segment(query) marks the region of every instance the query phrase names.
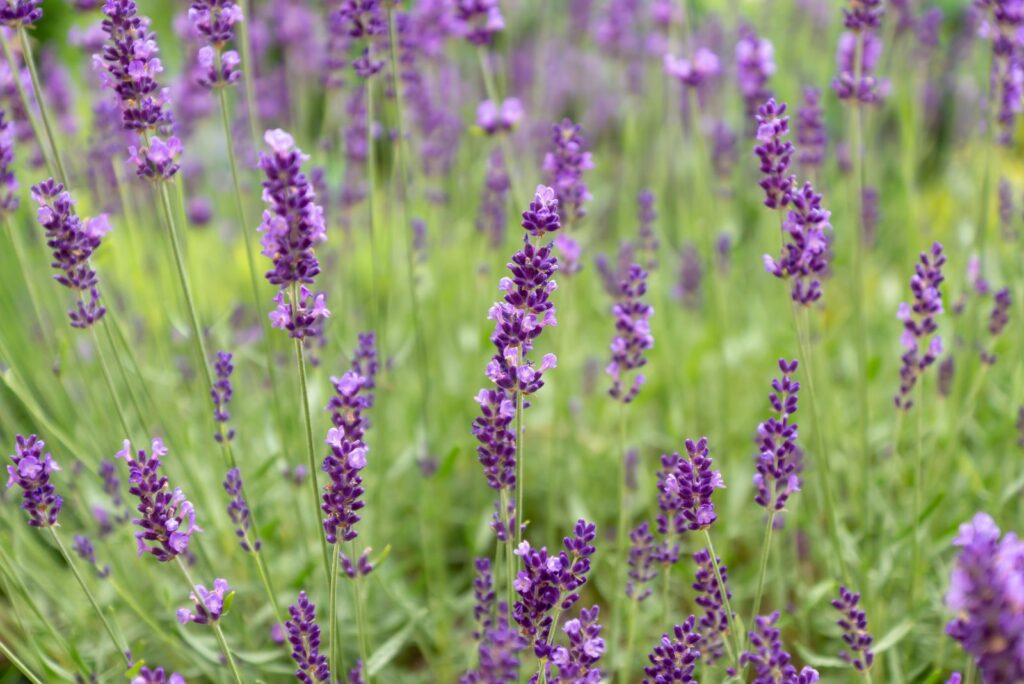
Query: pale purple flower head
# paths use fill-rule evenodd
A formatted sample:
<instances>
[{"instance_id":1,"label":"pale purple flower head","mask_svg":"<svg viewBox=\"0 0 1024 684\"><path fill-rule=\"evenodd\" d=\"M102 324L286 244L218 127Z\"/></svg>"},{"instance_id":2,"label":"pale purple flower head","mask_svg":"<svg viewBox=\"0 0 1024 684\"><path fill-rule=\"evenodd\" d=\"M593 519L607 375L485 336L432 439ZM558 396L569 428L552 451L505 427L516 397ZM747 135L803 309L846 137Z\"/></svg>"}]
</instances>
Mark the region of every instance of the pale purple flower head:
<instances>
[{"instance_id":1,"label":"pale purple flower head","mask_svg":"<svg viewBox=\"0 0 1024 684\"><path fill-rule=\"evenodd\" d=\"M496 133L510 131L516 126L523 117L524 111L519 98L508 98L499 104L489 99L480 103L477 108L476 123L488 136Z\"/></svg>"},{"instance_id":2,"label":"pale purple flower head","mask_svg":"<svg viewBox=\"0 0 1024 684\"><path fill-rule=\"evenodd\" d=\"M197 624L208 624L217 622L223 614L225 609L225 603L228 599L231 591L227 581L218 577L214 582L214 586L211 591L202 585L196 585L190 597L194 604L194 612L185 607L177 610L177 619L182 624L193 622Z\"/></svg>"},{"instance_id":3,"label":"pale purple flower head","mask_svg":"<svg viewBox=\"0 0 1024 684\"><path fill-rule=\"evenodd\" d=\"M635 373L631 383L627 383L627 375L645 366L647 361L645 352L653 348L654 339L650 329L650 318L654 310L644 299L647 292L646 280L648 275L639 265L634 263L618 283L617 300L611 309L615 320L615 335L610 346L611 360L606 369L612 380L612 386L609 391L610 396L627 404L634 400L645 380L643 373Z\"/></svg>"},{"instance_id":4,"label":"pale purple flower head","mask_svg":"<svg viewBox=\"0 0 1024 684\"><path fill-rule=\"evenodd\" d=\"M45 443L34 434L27 437L16 435L15 454L10 457L13 465L7 465L8 479L6 486L10 488L16 485L22 490L23 498L21 508L29 514L29 526L40 527L50 527L57 524L57 519L64 500L55 493L55 489L50 480L51 472L61 470L50 453L42 454Z\"/></svg>"},{"instance_id":5,"label":"pale purple flower head","mask_svg":"<svg viewBox=\"0 0 1024 684\"><path fill-rule=\"evenodd\" d=\"M4 0L0 5L0 23L15 30L19 27L31 27L42 18L43 14L41 6L43 0Z\"/></svg>"},{"instance_id":6,"label":"pale purple flower head","mask_svg":"<svg viewBox=\"0 0 1024 684\"><path fill-rule=\"evenodd\" d=\"M759 108L756 117L756 138L759 144L753 149L760 162L760 170L763 177L759 184L766 194L764 205L771 209L786 207L796 186L795 175L787 174L794 150L792 143L785 139L789 132L789 117L785 115L787 107L785 103L777 104L774 99L770 99Z\"/></svg>"},{"instance_id":7,"label":"pale purple flower head","mask_svg":"<svg viewBox=\"0 0 1024 684\"><path fill-rule=\"evenodd\" d=\"M666 54L663 59L665 73L675 78L683 84L690 87L696 88L718 75L721 69L720 61L717 55L707 48L698 48L691 59L676 57L670 54Z\"/></svg>"}]
</instances>

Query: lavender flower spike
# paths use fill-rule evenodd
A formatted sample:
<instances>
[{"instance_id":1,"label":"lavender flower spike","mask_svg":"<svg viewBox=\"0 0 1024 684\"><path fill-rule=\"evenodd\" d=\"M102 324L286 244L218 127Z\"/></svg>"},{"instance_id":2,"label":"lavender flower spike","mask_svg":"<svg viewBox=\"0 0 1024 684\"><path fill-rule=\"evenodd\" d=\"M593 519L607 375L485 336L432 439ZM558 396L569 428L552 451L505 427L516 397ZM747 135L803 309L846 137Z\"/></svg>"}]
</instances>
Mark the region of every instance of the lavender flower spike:
<instances>
[{"instance_id":1,"label":"lavender flower spike","mask_svg":"<svg viewBox=\"0 0 1024 684\"><path fill-rule=\"evenodd\" d=\"M989 317L988 331L993 340L1001 334L1006 326L1009 322L1009 313L1012 302L1012 298L1009 288L1003 288L995 293L994 298L994 304ZM992 352L988 350L981 350L980 355L982 362L989 365L993 365L996 360L996 355Z\"/></svg>"},{"instance_id":2,"label":"lavender flower spike","mask_svg":"<svg viewBox=\"0 0 1024 684\"><path fill-rule=\"evenodd\" d=\"M592 197L583 178L584 172L592 169L594 165L587 142L580 133L580 126L565 118L561 123L552 126L552 148L544 157L543 168L556 194L562 222L571 226L586 215L585 205Z\"/></svg>"},{"instance_id":3,"label":"lavender flower spike","mask_svg":"<svg viewBox=\"0 0 1024 684\"><path fill-rule=\"evenodd\" d=\"M914 303L900 303L897 316L903 323L904 330L900 341L906 351L901 357L900 384L899 391L894 400L897 409L908 410L914 405L910 396L920 375L942 354L942 338L936 334L937 328L936 316L944 311L940 286L944 279L942 268L946 261L941 243L936 242L929 253L922 252L914 274L909 281Z\"/></svg>"},{"instance_id":4,"label":"lavender flower spike","mask_svg":"<svg viewBox=\"0 0 1024 684\"><path fill-rule=\"evenodd\" d=\"M649 655L650 666L645 667L643 684L684 684L697 683L693 673L701 656L699 648L702 636L695 630L695 617L690 615L683 624L674 627L672 636L663 634L660 642Z\"/></svg>"},{"instance_id":5,"label":"lavender flower spike","mask_svg":"<svg viewBox=\"0 0 1024 684\"><path fill-rule=\"evenodd\" d=\"M126 439L122 450L116 454L114 458L123 458L129 466L129 492L140 500L137 509L139 516L131 521L141 529L135 533L139 557L148 552L160 561L167 562L186 552L192 535L203 530L196 524L195 510L180 488L170 490L167 477L159 474L160 460L168 452L160 438L153 438L150 455L140 448L134 456L131 443Z\"/></svg>"},{"instance_id":6,"label":"lavender flower spike","mask_svg":"<svg viewBox=\"0 0 1024 684\"><path fill-rule=\"evenodd\" d=\"M757 126L756 137L759 144L753 149L760 162L760 168L763 178L759 183L766 196L763 204L770 209L784 208L789 202L790 196L796 185L795 175L787 175L794 149L792 143L784 139L789 133L789 117L785 115L786 103L777 104L774 99L770 99L759 108L756 117Z\"/></svg>"},{"instance_id":7,"label":"lavender flower spike","mask_svg":"<svg viewBox=\"0 0 1024 684\"><path fill-rule=\"evenodd\" d=\"M330 482L325 484L321 509L326 513L323 522L327 540L331 544L353 540L358 536L354 526L360 519L358 513L366 504L360 498L364 492L360 471L366 466L368 449L364 441L366 423L364 412L371 405L364 377L350 370L340 378L332 378L336 393L328 405L334 425L328 433L326 441L332 451L324 460L322 470L330 476Z\"/></svg>"},{"instance_id":8,"label":"lavender flower spike","mask_svg":"<svg viewBox=\"0 0 1024 684\"><path fill-rule=\"evenodd\" d=\"M235 433L234 429L228 429L226 434L223 427L230 419L230 415L227 409L233 395L233 390L230 378L234 368L232 361L232 353L221 351L215 363L215 370L217 379L211 392L212 399L214 404L214 418L218 426L218 430L213 437L219 442L232 440Z\"/></svg>"},{"instance_id":9,"label":"lavender flower spike","mask_svg":"<svg viewBox=\"0 0 1024 684\"><path fill-rule=\"evenodd\" d=\"M819 300L822 295L821 279L827 271L829 254L827 232L831 230L830 212L821 206L822 195L816 193L808 181L800 191L791 193L788 198L793 208L788 212L783 224L783 232L789 236L778 261L768 255L763 256L765 270L777 278L792 280L791 297L794 302L806 307Z\"/></svg>"},{"instance_id":10,"label":"lavender flower spike","mask_svg":"<svg viewBox=\"0 0 1024 684\"><path fill-rule=\"evenodd\" d=\"M214 589L208 590L204 585L197 585L190 596L195 605L195 613L186 608L180 608L177 612L177 619L182 624L193 622L197 624L208 624L216 622L221 618L231 597L230 587L225 579L219 578L214 580Z\"/></svg>"},{"instance_id":11,"label":"lavender flower spike","mask_svg":"<svg viewBox=\"0 0 1024 684\"><path fill-rule=\"evenodd\" d=\"M773 511L783 510L791 494L800 490L800 482L796 460L798 425L790 421L790 417L796 412L800 383L792 378L799 363L795 360L788 362L784 358L777 362L783 377L772 380L772 392L768 397L777 417L773 416L758 426L758 446L760 450L753 482L757 492L754 502Z\"/></svg>"},{"instance_id":12,"label":"lavender flower spike","mask_svg":"<svg viewBox=\"0 0 1024 684\"><path fill-rule=\"evenodd\" d=\"M50 453L42 454L45 443L34 434L27 437L16 435L15 454L10 457L14 465L7 465L8 479L6 487L18 486L23 492L23 501L20 507L29 514L29 525L35 527L51 527L57 524L57 519L64 500L55 493L55 489L50 480L50 473L60 469Z\"/></svg>"},{"instance_id":13,"label":"lavender flower spike","mask_svg":"<svg viewBox=\"0 0 1024 684\"><path fill-rule=\"evenodd\" d=\"M639 372L634 378L631 386L626 390L623 376L628 372L641 368L647 363L643 353L652 348L654 343L649 321L654 309L642 300L647 291L646 279L648 274L637 264L631 264L628 271L618 284L618 300L612 309L615 320L616 335L611 344L611 361L606 369L613 382L609 395L625 403L633 402L645 380L645 376Z\"/></svg>"},{"instance_id":14,"label":"lavender flower spike","mask_svg":"<svg viewBox=\"0 0 1024 684\"><path fill-rule=\"evenodd\" d=\"M297 603L289 607L290 619L286 621L285 626L292 649L292 657L298 666L295 674L298 680L304 684L330 684L331 678L327 657L320 653L320 629L316 622L316 606L309 601L305 592L300 590Z\"/></svg>"},{"instance_id":15,"label":"lavender flower spike","mask_svg":"<svg viewBox=\"0 0 1024 684\"><path fill-rule=\"evenodd\" d=\"M178 673L172 673L168 676L163 667L158 667L153 669L143 666L135 676L131 679L130 684L187 684L185 678Z\"/></svg>"},{"instance_id":16,"label":"lavender flower spike","mask_svg":"<svg viewBox=\"0 0 1024 684\"><path fill-rule=\"evenodd\" d=\"M14 157L14 127L6 116L6 112L0 109L0 215L13 213L19 206L20 200L16 193L18 185L13 169Z\"/></svg>"},{"instance_id":17,"label":"lavender flower spike","mask_svg":"<svg viewBox=\"0 0 1024 684\"><path fill-rule=\"evenodd\" d=\"M43 12L41 8L42 0L4 0L0 5L0 24L15 29L22 27L31 27L42 18Z\"/></svg>"},{"instance_id":18,"label":"lavender flower spike","mask_svg":"<svg viewBox=\"0 0 1024 684\"><path fill-rule=\"evenodd\" d=\"M755 616L755 627L750 633L750 640L754 651L746 651L740 655L740 666L753 665L755 675L752 684L813 684L819 681L819 673L811 667L805 667L798 672L792 663L790 654L783 648L780 631L775 625L780 617L777 611L767 616Z\"/></svg>"},{"instance_id":19,"label":"lavender flower spike","mask_svg":"<svg viewBox=\"0 0 1024 684\"><path fill-rule=\"evenodd\" d=\"M993 519L985 513L977 513L969 522L962 524L953 543L961 549L951 575L946 604L955 617L946 625L946 632L975 660L983 682L1007 682L1024 680L1024 604L1021 600L1021 568L1024 561L1024 542L1013 533L1003 535Z\"/></svg>"},{"instance_id":20,"label":"lavender flower spike","mask_svg":"<svg viewBox=\"0 0 1024 684\"><path fill-rule=\"evenodd\" d=\"M870 669L873 663L874 655L871 649L873 638L867 630L867 622L866 613L858 607L860 594L848 590L845 586L840 586L839 597L831 602L833 606L842 616L837 622L843 631L842 637L849 649L840 653L840 657L851 665L858 671L864 671Z\"/></svg>"},{"instance_id":21,"label":"lavender flower spike","mask_svg":"<svg viewBox=\"0 0 1024 684\"><path fill-rule=\"evenodd\" d=\"M727 567L716 557L726 594L724 598L719 586L710 554L705 548L692 555L697 568L692 586L696 594L695 603L704 610L698 622L698 627L702 640L702 657L709 665L724 656L725 637L729 630L730 615L727 607L732 596L728 588L728 576Z\"/></svg>"},{"instance_id":22,"label":"lavender flower spike","mask_svg":"<svg viewBox=\"0 0 1024 684\"><path fill-rule=\"evenodd\" d=\"M99 246L102 238L111 228L107 215L103 214L83 221L78 217L74 209L74 201L63 185L51 178L32 188L32 197L39 205L36 218L46 232L47 246L52 250L53 258L52 267L61 272L53 278L60 284L79 293L76 308L68 312L72 328L88 328L106 314L106 308L101 305L96 272L91 267L89 261L92 254Z\"/></svg>"},{"instance_id":23,"label":"lavender flower spike","mask_svg":"<svg viewBox=\"0 0 1024 684\"><path fill-rule=\"evenodd\" d=\"M73 542L73 549L79 557L93 567L98 578L103 579L110 575L111 570L109 565L100 566L96 558L95 549L90 539L83 535L75 535Z\"/></svg>"},{"instance_id":24,"label":"lavender flower spike","mask_svg":"<svg viewBox=\"0 0 1024 684\"><path fill-rule=\"evenodd\" d=\"M696 442L687 438L685 445L687 457L682 459L678 453L661 456L662 469L658 472L658 504L661 511L657 517L658 529L661 534L697 531L709 528L717 518L712 498L713 490L726 487L720 472L713 469L706 437L702 437Z\"/></svg>"},{"instance_id":25,"label":"lavender flower spike","mask_svg":"<svg viewBox=\"0 0 1024 684\"><path fill-rule=\"evenodd\" d=\"M226 509L229 516L236 527L236 534L239 538L242 549L246 551L259 551L262 545L258 539L251 545L249 541L249 531L251 524L251 516L249 507L244 497L242 481L238 467L228 471L223 486L226 492L231 498Z\"/></svg>"}]
</instances>

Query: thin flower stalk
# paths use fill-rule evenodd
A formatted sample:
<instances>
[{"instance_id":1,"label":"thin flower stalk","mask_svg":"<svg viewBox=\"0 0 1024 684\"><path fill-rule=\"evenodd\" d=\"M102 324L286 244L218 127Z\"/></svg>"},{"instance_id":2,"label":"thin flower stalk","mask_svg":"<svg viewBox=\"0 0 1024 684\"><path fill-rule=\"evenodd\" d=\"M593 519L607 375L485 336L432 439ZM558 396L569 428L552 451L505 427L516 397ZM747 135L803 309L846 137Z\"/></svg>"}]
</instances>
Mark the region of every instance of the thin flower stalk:
<instances>
[{"instance_id":1,"label":"thin flower stalk","mask_svg":"<svg viewBox=\"0 0 1024 684\"><path fill-rule=\"evenodd\" d=\"M218 619L212 619L209 623L223 653L232 676L236 684L244 684L244 681L235 662L232 652L226 640ZM185 563L179 554L174 560L184 576L191 591L195 592L198 585L194 581Z\"/></svg>"}]
</instances>

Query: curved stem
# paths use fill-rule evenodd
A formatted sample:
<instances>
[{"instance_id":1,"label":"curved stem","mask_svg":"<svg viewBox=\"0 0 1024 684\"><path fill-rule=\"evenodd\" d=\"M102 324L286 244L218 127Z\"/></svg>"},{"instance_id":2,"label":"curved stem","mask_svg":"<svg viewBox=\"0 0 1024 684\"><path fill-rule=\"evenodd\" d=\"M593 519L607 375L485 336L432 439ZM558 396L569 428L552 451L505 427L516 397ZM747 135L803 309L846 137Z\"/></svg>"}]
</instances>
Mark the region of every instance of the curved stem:
<instances>
[{"instance_id":1,"label":"curved stem","mask_svg":"<svg viewBox=\"0 0 1024 684\"><path fill-rule=\"evenodd\" d=\"M0 37L0 43L11 72L14 83L20 99L25 110L25 116L30 125L49 173L55 177L59 175L55 170L51 156L44 141L44 136L40 131L33 112L30 100L20 77L20 71L17 61L10 49L7 39Z\"/></svg>"},{"instance_id":2,"label":"curved stem","mask_svg":"<svg viewBox=\"0 0 1024 684\"><path fill-rule=\"evenodd\" d=\"M241 65L248 118L254 148L258 148L260 139L259 132L260 128L259 115L256 103L254 77L254 65L252 59L252 53L250 35L248 29L248 23L251 18L251 5L245 9L245 18L238 25L238 43L241 53Z\"/></svg>"},{"instance_id":3,"label":"curved stem","mask_svg":"<svg viewBox=\"0 0 1024 684\"><path fill-rule=\"evenodd\" d=\"M68 176L65 170L48 113L30 45L25 27L19 25L18 32L22 47L24 59L29 72L41 118L50 147L60 175L60 179L66 186L68 182ZM18 80L15 72L14 79Z\"/></svg>"},{"instance_id":4,"label":"curved stem","mask_svg":"<svg viewBox=\"0 0 1024 684\"><path fill-rule=\"evenodd\" d=\"M71 558L54 526L47 527L65 561L72 571L78 583L100 619L105 630L121 656L125 660L127 668L132 666L127 647L121 644L113 629L88 586Z\"/></svg>"},{"instance_id":5,"label":"curved stem","mask_svg":"<svg viewBox=\"0 0 1024 684\"><path fill-rule=\"evenodd\" d=\"M763 595L768 561L770 554L770 549L773 533L774 521L777 512L773 509L769 515L766 527L759 568L757 587L750 622L752 626L759 614Z\"/></svg>"},{"instance_id":6,"label":"curved stem","mask_svg":"<svg viewBox=\"0 0 1024 684\"><path fill-rule=\"evenodd\" d=\"M28 679L34 684L44 684L13 652L1 639L0 641L0 652Z\"/></svg>"},{"instance_id":7,"label":"curved stem","mask_svg":"<svg viewBox=\"0 0 1024 684\"><path fill-rule=\"evenodd\" d=\"M109 393L123 431L125 438L130 439L132 435L122 406L113 382L112 376L106 360L105 355L96 332L95 325L89 327L96 353L100 363L105 383Z\"/></svg>"}]
</instances>

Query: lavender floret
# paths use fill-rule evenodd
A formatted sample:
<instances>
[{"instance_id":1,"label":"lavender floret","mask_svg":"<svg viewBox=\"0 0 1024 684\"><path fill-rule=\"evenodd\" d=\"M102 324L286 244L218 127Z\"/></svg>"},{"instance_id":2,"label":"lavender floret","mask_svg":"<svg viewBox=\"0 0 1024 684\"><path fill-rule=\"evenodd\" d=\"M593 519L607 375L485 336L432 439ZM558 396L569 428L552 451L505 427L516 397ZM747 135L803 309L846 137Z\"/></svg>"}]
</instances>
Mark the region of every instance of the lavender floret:
<instances>
[{"instance_id":1,"label":"lavender floret","mask_svg":"<svg viewBox=\"0 0 1024 684\"><path fill-rule=\"evenodd\" d=\"M52 472L60 469L50 453L42 454L45 443L33 434L25 437L19 433L16 437L15 453L10 457L14 465L7 465L8 479L6 486L9 488L16 485L22 490L23 498L21 508L29 514L29 526L38 527L51 527L57 524L57 519L64 500L56 492L49 478Z\"/></svg>"}]
</instances>

